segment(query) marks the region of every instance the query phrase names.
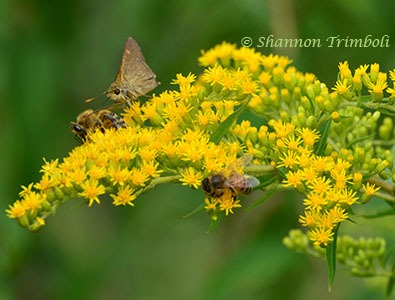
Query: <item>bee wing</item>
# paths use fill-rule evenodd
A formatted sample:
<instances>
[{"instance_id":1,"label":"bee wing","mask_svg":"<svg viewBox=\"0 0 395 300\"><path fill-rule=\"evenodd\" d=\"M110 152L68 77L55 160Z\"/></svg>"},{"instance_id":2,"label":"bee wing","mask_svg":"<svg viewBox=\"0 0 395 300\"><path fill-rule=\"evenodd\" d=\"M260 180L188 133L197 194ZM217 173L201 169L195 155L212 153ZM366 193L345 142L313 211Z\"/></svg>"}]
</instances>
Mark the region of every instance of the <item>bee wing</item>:
<instances>
[{"instance_id":1,"label":"bee wing","mask_svg":"<svg viewBox=\"0 0 395 300\"><path fill-rule=\"evenodd\" d=\"M260 181L255 177L251 175L247 174L244 175L244 176L248 181L250 183L251 187L255 187L259 185L260 183Z\"/></svg>"},{"instance_id":2,"label":"bee wing","mask_svg":"<svg viewBox=\"0 0 395 300\"><path fill-rule=\"evenodd\" d=\"M234 182L231 180L228 179L219 187L224 188L234 188L235 186Z\"/></svg>"},{"instance_id":3,"label":"bee wing","mask_svg":"<svg viewBox=\"0 0 395 300\"><path fill-rule=\"evenodd\" d=\"M249 187L253 188L257 186L261 183L258 179L251 175L247 174L242 175L233 173L223 184L222 187L229 188L240 188L241 183L243 185L247 183L243 180L247 180Z\"/></svg>"},{"instance_id":4,"label":"bee wing","mask_svg":"<svg viewBox=\"0 0 395 300\"><path fill-rule=\"evenodd\" d=\"M245 154L232 163L227 166L226 169L227 170L231 171L238 170L242 169L252 161L253 157L253 155L248 153L249 154Z\"/></svg>"},{"instance_id":5,"label":"bee wing","mask_svg":"<svg viewBox=\"0 0 395 300\"><path fill-rule=\"evenodd\" d=\"M244 154L239 160L241 161L239 162L243 164L243 166L244 166L248 165L252 160L253 159L253 155L251 153L248 153Z\"/></svg>"}]
</instances>

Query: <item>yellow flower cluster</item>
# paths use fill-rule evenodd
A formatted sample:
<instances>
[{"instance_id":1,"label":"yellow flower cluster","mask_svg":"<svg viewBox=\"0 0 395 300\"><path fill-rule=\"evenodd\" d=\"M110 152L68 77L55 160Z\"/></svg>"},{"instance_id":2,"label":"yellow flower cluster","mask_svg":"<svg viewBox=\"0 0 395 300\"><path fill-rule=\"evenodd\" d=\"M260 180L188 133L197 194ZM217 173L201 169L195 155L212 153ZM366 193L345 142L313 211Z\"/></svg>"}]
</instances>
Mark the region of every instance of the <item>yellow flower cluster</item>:
<instances>
[{"instance_id":1,"label":"yellow flower cluster","mask_svg":"<svg viewBox=\"0 0 395 300\"><path fill-rule=\"evenodd\" d=\"M379 64L375 63L370 65L362 65L355 70L354 74L352 74L347 61L346 61L339 64L339 78L336 83L333 89L346 100L352 100L353 97L357 96L361 96L361 92L363 87L368 88L368 92L372 95L372 100L377 101L381 101L384 95L383 92L388 86L387 83L387 74L379 71ZM393 89L388 88L386 91L392 95ZM368 73L368 67L371 70Z\"/></svg>"},{"instance_id":2,"label":"yellow flower cluster","mask_svg":"<svg viewBox=\"0 0 395 300\"><path fill-rule=\"evenodd\" d=\"M218 145L208 141L208 137L199 130L189 130L172 132L162 128L154 129L150 128L128 127L121 130L113 130L103 133L98 131L90 136L90 142L75 148L60 164L57 160L45 163L41 170L43 174L40 182L24 187L20 194L21 200L16 201L7 212L10 217L18 218L19 222L33 230L44 224L44 219L63 201L70 198L80 197L87 200L89 206L100 203L99 196L109 192L114 205L133 205L137 195L159 183L164 182L180 181L184 185L198 189L205 174L222 169L228 164L235 160L241 148L227 142L223 142Z\"/></svg>"},{"instance_id":3,"label":"yellow flower cluster","mask_svg":"<svg viewBox=\"0 0 395 300\"><path fill-rule=\"evenodd\" d=\"M261 141L265 140L272 145L271 157L272 161L284 176L283 183L285 187L293 187L306 196L303 202L305 210L299 221L303 226L307 226L310 232L309 236L315 245L326 246L333 240L334 228L338 223L347 219L349 207L358 200L357 193L362 181L362 173L354 173L349 162L335 156L320 156L315 154L315 146L320 137L317 131L306 128L297 128L293 123L285 123L281 121L271 120L268 124L274 129L274 133L267 130L259 130L266 133L266 137L262 136ZM372 184L362 185L365 196L374 194L378 189Z\"/></svg>"},{"instance_id":4,"label":"yellow flower cluster","mask_svg":"<svg viewBox=\"0 0 395 300\"><path fill-rule=\"evenodd\" d=\"M178 74L173 82L176 88L154 95L147 101L134 101L124 109L122 116L129 127L90 133L88 142L73 149L66 158L43 163L41 181L23 188L19 199L7 209L8 216L17 219L22 226L36 231L64 201L75 198L83 198L90 205L99 204L101 195L109 193L114 205L134 205L139 195L163 183L176 182L195 189L200 188L203 179L222 171L247 154L253 157L253 165L240 169L239 173L248 172L258 177L270 173L276 181L269 183L275 188L290 186L304 193L305 214L299 220L305 226L309 226L311 239L314 243L325 246L332 241L334 226L348 217L347 209L359 199L357 192L363 193L365 203L377 190L376 186L364 184L367 179L378 174L383 177L388 169L392 170L392 157L387 148L371 143L371 137L377 130L378 113L365 113L362 108L348 100L361 101L368 106L371 102L353 98L359 90L359 77L374 99L378 99L381 81L385 79L376 66L371 65L371 72L367 75L365 67L359 67L358 76L353 76L346 63L340 64L340 77L333 93L312 74L305 74L297 71L288 58L275 55L266 56L247 48L238 48L234 45L223 43L202 54L198 61L205 69L199 76ZM223 186L223 192L219 197L205 197L205 209L215 219L221 214L229 215L242 204L234 195L236 190ZM387 120L380 127L380 134L388 139L392 138L392 123ZM253 124L245 113L247 108L259 116L258 123ZM323 124L333 124L322 131ZM394 70L390 77L395 79Z\"/></svg>"}]
</instances>

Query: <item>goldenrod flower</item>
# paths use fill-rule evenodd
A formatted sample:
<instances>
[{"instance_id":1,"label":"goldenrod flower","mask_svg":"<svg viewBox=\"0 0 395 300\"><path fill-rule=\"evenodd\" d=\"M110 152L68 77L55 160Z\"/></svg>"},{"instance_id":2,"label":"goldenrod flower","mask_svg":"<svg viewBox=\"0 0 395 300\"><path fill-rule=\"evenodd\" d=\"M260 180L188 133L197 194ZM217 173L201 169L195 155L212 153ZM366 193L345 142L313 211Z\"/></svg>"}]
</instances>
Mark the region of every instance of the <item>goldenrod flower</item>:
<instances>
[{"instance_id":1,"label":"goldenrod flower","mask_svg":"<svg viewBox=\"0 0 395 300\"><path fill-rule=\"evenodd\" d=\"M298 157L297 158L297 163L299 166L300 167L304 169L307 168L309 168L312 164L313 157L311 151L306 151L301 153L300 153ZM305 149L304 147L303 149Z\"/></svg>"},{"instance_id":2,"label":"goldenrod flower","mask_svg":"<svg viewBox=\"0 0 395 300\"><path fill-rule=\"evenodd\" d=\"M339 203L349 206L353 205L358 199L358 197L356 197L356 191L355 191L348 189L342 189L344 190L340 190L341 196Z\"/></svg>"},{"instance_id":3,"label":"goldenrod flower","mask_svg":"<svg viewBox=\"0 0 395 300\"><path fill-rule=\"evenodd\" d=\"M370 73L377 74L379 73L380 65L378 63L374 63L370 65Z\"/></svg>"},{"instance_id":4,"label":"goldenrod flower","mask_svg":"<svg viewBox=\"0 0 395 300\"><path fill-rule=\"evenodd\" d=\"M351 77L351 71L349 67L348 61L344 61L346 62L340 62L338 66L339 70L339 72L342 78L347 78Z\"/></svg>"},{"instance_id":5,"label":"goldenrod flower","mask_svg":"<svg viewBox=\"0 0 395 300\"><path fill-rule=\"evenodd\" d=\"M388 94L389 92L390 96L390 97L395 98L395 89L393 88L387 88L386 90Z\"/></svg>"},{"instance_id":6,"label":"goldenrod flower","mask_svg":"<svg viewBox=\"0 0 395 300\"><path fill-rule=\"evenodd\" d=\"M340 170L340 171L337 169L333 169L330 171L332 179L335 181L334 186L335 188L340 190L346 188L346 185L350 182L351 178L351 175L347 175L345 169Z\"/></svg>"},{"instance_id":7,"label":"goldenrod flower","mask_svg":"<svg viewBox=\"0 0 395 300\"><path fill-rule=\"evenodd\" d=\"M292 151L287 151L289 152L283 153L283 157L280 158L278 165L279 167L283 166L290 169L293 169L296 165L298 161L297 153Z\"/></svg>"},{"instance_id":8,"label":"goldenrod flower","mask_svg":"<svg viewBox=\"0 0 395 300\"><path fill-rule=\"evenodd\" d=\"M333 233L332 229L326 229L322 227L317 227L310 231L310 238L313 242L314 245L324 247L328 245L329 243L333 241L333 237L334 233Z\"/></svg>"},{"instance_id":9,"label":"goldenrod flower","mask_svg":"<svg viewBox=\"0 0 395 300\"><path fill-rule=\"evenodd\" d=\"M318 210L323 206L325 206L328 202L325 196L325 193L321 191L322 192L316 191L318 192L314 191L310 193L309 193L306 199L304 199L303 203L306 207L307 210Z\"/></svg>"},{"instance_id":10,"label":"goldenrod flower","mask_svg":"<svg viewBox=\"0 0 395 300\"><path fill-rule=\"evenodd\" d=\"M40 172L50 175L53 175L57 173L58 169L57 170L58 164L58 159L54 160L50 162L47 162L44 157L44 164L41 169Z\"/></svg>"},{"instance_id":11,"label":"goldenrod flower","mask_svg":"<svg viewBox=\"0 0 395 300\"><path fill-rule=\"evenodd\" d=\"M312 163L312 167L319 173L330 170L333 166L333 161L331 158L324 156L315 156Z\"/></svg>"},{"instance_id":12,"label":"goldenrod flower","mask_svg":"<svg viewBox=\"0 0 395 300\"><path fill-rule=\"evenodd\" d=\"M298 130L297 131L298 135L302 138L303 141L306 146L313 146L318 139L319 137L317 133L317 130L312 130L308 128L303 128Z\"/></svg>"},{"instance_id":13,"label":"goldenrod flower","mask_svg":"<svg viewBox=\"0 0 395 300\"><path fill-rule=\"evenodd\" d=\"M35 188L38 190L45 191L50 189L58 183L54 180L54 178L49 176L48 174L44 174L41 179L39 183L34 184L34 188Z\"/></svg>"},{"instance_id":14,"label":"goldenrod flower","mask_svg":"<svg viewBox=\"0 0 395 300\"><path fill-rule=\"evenodd\" d=\"M378 79L376 83L369 83L368 85L369 91L371 94L374 100L381 100L383 97L383 92L388 86L386 80L382 79Z\"/></svg>"},{"instance_id":15,"label":"goldenrod flower","mask_svg":"<svg viewBox=\"0 0 395 300\"><path fill-rule=\"evenodd\" d=\"M308 184L314 181L316 177L317 177L319 173L315 168L311 167L307 167L302 170L303 176L303 180Z\"/></svg>"},{"instance_id":16,"label":"goldenrod flower","mask_svg":"<svg viewBox=\"0 0 395 300\"><path fill-rule=\"evenodd\" d=\"M313 181L308 183L307 187L311 190L319 194L322 194L332 188L332 184L330 180L330 179L327 178L322 176L320 176L316 178Z\"/></svg>"},{"instance_id":17,"label":"goldenrod flower","mask_svg":"<svg viewBox=\"0 0 395 300\"><path fill-rule=\"evenodd\" d=\"M223 80L227 75L227 74L226 70L219 65L215 65L214 67L209 67L205 72L203 76L203 79L207 82L212 85L217 84L222 84Z\"/></svg>"},{"instance_id":18,"label":"goldenrod flower","mask_svg":"<svg viewBox=\"0 0 395 300\"><path fill-rule=\"evenodd\" d=\"M302 143L302 141L300 137L297 137L293 135L292 135L284 139L283 140L284 144L289 150L296 151L301 143Z\"/></svg>"},{"instance_id":19,"label":"goldenrod flower","mask_svg":"<svg viewBox=\"0 0 395 300\"><path fill-rule=\"evenodd\" d=\"M295 188L299 188L302 184L303 178L303 173L299 170L295 172L291 171L290 170L287 174L287 178L283 180L283 182L285 185L286 186L291 186Z\"/></svg>"},{"instance_id":20,"label":"goldenrod flower","mask_svg":"<svg viewBox=\"0 0 395 300\"><path fill-rule=\"evenodd\" d=\"M214 48L207 51L202 51L202 55L199 59L199 63L203 66L208 66L213 65L218 61L216 60L221 59L223 61L230 58L236 48L235 44L231 44L224 42L223 43L214 47Z\"/></svg>"},{"instance_id":21,"label":"goldenrod flower","mask_svg":"<svg viewBox=\"0 0 395 300\"><path fill-rule=\"evenodd\" d=\"M45 220L44 219L40 217L36 217L35 221L37 222L38 226L40 226L40 227L45 225Z\"/></svg>"},{"instance_id":22,"label":"goldenrod flower","mask_svg":"<svg viewBox=\"0 0 395 300\"><path fill-rule=\"evenodd\" d=\"M118 189L117 194L110 194L113 199L113 204L116 206L123 205L127 205L134 206L134 205L133 201L137 198L136 197L134 189L127 185L123 185L125 186L122 186Z\"/></svg>"},{"instance_id":23,"label":"goldenrod flower","mask_svg":"<svg viewBox=\"0 0 395 300\"><path fill-rule=\"evenodd\" d=\"M320 218L320 216L317 211L313 210L305 210L304 215L303 217L303 215L299 217L299 222L304 226L311 228L313 228L317 226Z\"/></svg>"},{"instance_id":24,"label":"goldenrod flower","mask_svg":"<svg viewBox=\"0 0 395 300\"><path fill-rule=\"evenodd\" d=\"M99 196L105 193L105 187L102 185L96 180L91 180L84 182L81 184L81 188L84 190L78 194L82 197L88 198L89 202L89 206L91 206L95 202L100 205L100 201L98 197Z\"/></svg>"},{"instance_id":25,"label":"goldenrod flower","mask_svg":"<svg viewBox=\"0 0 395 300\"><path fill-rule=\"evenodd\" d=\"M379 189L380 191L380 188L375 186L376 185L369 183L371 182L367 182L367 183L362 185L362 188L364 192L366 195L367 196L371 196L375 194Z\"/></svg>"},{"instance_id":26,"label":"goldenrod flower","mask_svg":"<svg viewBox=\"0 0 395 300\"><path fill-rule=\"evenodd\" d=\"M139 187L143 187L146 185L146 181L148 181L149 177L149 175L141 169L135 167L129 172L130 176L130 180L134 186Z\"/></svg>"},{"instance_id":27,"label":"goldenrod flower","mask_svg":"<svg viewBox=\"0 0 395 300\"><path fill-rule=\"evenodd\" d=\"M9 209L6 209L7 216L10 218L19 218L25 215L25 213L27 209L22 201L18 200L11 205L10 205Z\"/></svg>"},{"instance_id":28,"label":"goldenrod flower","mask_svg":"<svg viewBox=\"0 0 395 300\"><path fill-rule=\"evenodd\" d=\"M110 179L114 185L121 185L121 186L128 182L131 179L132 175L128 169L127 168L123 168L119 165L117 166L110 166L107 171L110 178Z\"/></svg>"},{"instance_id":29,"label":"goldenrod flower","mask_svg":"<svg viewBox=\"0 0 395 300\"><path fill-rule=\"evenodd\" d=\"M349 83L347 79L342 79L344 80L337 80L334 88L331 89L335 91L340 95L341 95L347 99L350 99L351 97L350 89L352 85Z\"/></svg>"},{"instance_id":30,"label":"goldenrod flower","mask_svg":"<svg viewBox=\"0 0 395 300\"><path fill-rule=\"evenodd\" d=\"M178 85L181 87L190 86L196 79L196 75L190 73L186 76L181 75L183 74L178 74L176 75L176 79L171 82L173 84Z\"/></svg>"},{"instance_id":31,"label":"goldenrod flower","mask_svg":"<svg viewBox=\"0 0 395 300\"><path fill-rule=\"evenodd\" d=\"M182 182L182 185L186 185L193 188L198 189L200 185L203 178L202 174L201 173L196 171L194 168L190 167L185 170L180 172L182 178L180 178L180 182Z\"/></svg>"},{"instance_id":32,"label":"goldenrod flower","mask_svg":"<svg viewBox=\"0 0 395 300\"><path fill-rule=\"evenodd\" d=\"M328 216L332 221L334 223L338 223L343 221L347 219L348 217L348 215L345 209L341 207L337 206L335 206L328 211Z\"/></svg>"},{"instance_id":33,"label":"goldenrod flower","mask_svg":"<svg viewBox=\"0 0 395 300\"><path fill-rule=\"evenodd\" d=\"M222 195L220 202L219 200L219 208L221 211L225 211L225 213L226 217L229 213L233 214L234 213L233 210L235 208L241 207L240 200L237 200L232 197L230 197L226 192L223 197Z\"/></svg>"},{"instance_id":34,"label":"goldenrod flower","mask_svg":"<svg viewBox=\"0 0 395 300\"><path fill-rule=\"evenodd\" d=\"M210 211L215 211L217 207L218 201L216 198L205 198L205 201L204 199L205 204L206 204L204 208L209 212Z\"/></svg>"},{"instance_id":35,"label":"goldenrod flower","mask_svg":"<svg viewBox=\"0 0 395 300\"><path fill-rule=\"evenodd\" d=\"M366 65L362 65L358 67L355 71L355 74L359 75L363 75L367 74L367 69L369 68L369 64L364 64Z\"/></svg>"},{"instance_id":36,"label":"goldenrod flower","mask_svg":"<svg viewBox=\"0 0 395 300\"><path fill-rule=\"evenodd\" d=\"M34 214L39 209L41 205L45 200L47 196L45 194L43 195L40 194L35 192L32 192L24 196L24 200L23 203L25 208L30 212Z\"/></svg>"}]
</instances>

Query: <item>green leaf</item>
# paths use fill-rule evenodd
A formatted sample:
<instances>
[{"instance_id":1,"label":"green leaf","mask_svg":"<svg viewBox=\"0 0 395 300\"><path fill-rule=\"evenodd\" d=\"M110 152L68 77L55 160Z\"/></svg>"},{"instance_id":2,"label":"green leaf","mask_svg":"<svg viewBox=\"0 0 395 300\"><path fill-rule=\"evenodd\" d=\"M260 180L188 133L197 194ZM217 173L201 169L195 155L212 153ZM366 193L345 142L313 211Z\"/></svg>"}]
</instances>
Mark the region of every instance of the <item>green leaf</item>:
<instances>
[{"instance_id":1,"label":"green leaf","mask_svg":"<svg viewBox=\"0 0 395 300\"><path fill-rule=\"evenodd\" d=\"M285 167L281 167L277 169L280 174L282 178L286 178L286 175L288 171Z\"/></svg>"},{"instance_id":2,"label":"green leaf","mask_svg":"<svg viewBox=\"0 0 395 300\"><path fill-rule=\"evenodd\" d=\"M373 140L375 136L374 134L370 134L372 135L368 135L354 140L350 143L348 145L349 147L353 145L355 145L362 142L366 140L368 141L369 140Z\"/></svg>"},{"instance_id":3,"label":"green leaf","mask_svg":"<svg viewBox=\"0 0 395 300\"><path fill-rule=\"evenodd\" d=\"M329 292L331 291L336 271L336 255L337 241L338 231L340 224L338 224L334 230L334 237L333 242L326 247L326 256L328 268L328 288Z\"/></svg>"},{"instance_id":4,"label":"green leaf","mask_svg":"<svg viewBox=\"0 0 395 300\"><path fill-rule=\"evenodd\" d=\"M271 190L267 191L263 197L256 201L248 207L246 208L248 209L245 210L250 211L259 205L263 203L269 199L273 194L277 192L276 188Z\"/></svg>"},{"instance_id":5,"label":"green leaf","mask_svg":"<svg viewBox=\"0 0 395 300\"><path fill-rule=\"evenodd\" d=\"M384 108L383 108L380 107L376 109L383 114L391 116L395 116L395 112Z\"/></svg>"},{"instance_id":6,"label":"green leaf","mask_svg":"<svg viewBox=\"0 0 395 300\"><path fill-rule=\"evenodd\" d=\"M225 121L221 123L218 127L213 133L210 138L210 140L216 144L218 144L228 131L229 129L238 118L246 109L251 98L251 96L249 96L245 102L230 115L227 117Z\"/></svg>"},{"instance_id":7,"label":"green leaf","mask_svg":"<svg viewBox=\"0 0 395 300\"><path fill-rule=\"evenodd\" d=\"M205 204L203 203L196 208L190 212L185 215L181 216L181 219L185 219L191 216L200 211L204 208Z\"/></svg>"},{"instance_id":8,"label":"green leaf","mask_svg":"<svg viewBox=\"0 0 395 300\"><path fill-rule=\"evenodd\" d=\"M329 136L329 132L331 124L331 120L327 120L325 121L324 121L319 130L321 137L318 143L315 148L315 154L318 155L323 155L326 148L328 136Z\"/></svg>"},{"instance_id":9,"label":"green leaf","mask_svg":"<svg viewBox=\"0 0 395 300\"><path fill-rule=\"evenodd\" d=\"M386 266L384 265L390 262L393 264L394 264L395 256L395 244L388 249L380 262L381 267L382 266Z\"/></svg>"},{"instance_id":10,"label":"green leaf","mask_svg":"<svg viewBox=\"0 0 395 300\"><path fill-rule=\"evenodd\" d=\"M393 264L392 269L392 274L389 279L387 284L385 294L386 292L386 296L389 300L389 296L390 297L393 290L393 288L395 283L395 279L394 275L395 277L394 270L395 272L395 267Z\"/></svg>"},{"instance_id":11,"label":"green leaf","mask_svg":"<svg viewBox=\"0 0 395 300\"><path fill-rule=\"evenodd\" d=\"M378 212L374 214L364 215L361 216L368 219L371 219L383 217L388 216L395 215L395 209L388 209L390 210L386 210Z\"/></svg>"},{"instance_id":12,"label":"green leaf","mask_svg":"<svg viewBox=\"0 0 395 300\"><path fill-rule=\"evenodd\" d=\"M257 177L258 181L259 179L260 184L255 187L254 186L254 190L259 190L272 184L273 183L277 182L279 180L279 176L274 174L268 174L270 175L265 175Z\"/></svg>"}]
</instances>

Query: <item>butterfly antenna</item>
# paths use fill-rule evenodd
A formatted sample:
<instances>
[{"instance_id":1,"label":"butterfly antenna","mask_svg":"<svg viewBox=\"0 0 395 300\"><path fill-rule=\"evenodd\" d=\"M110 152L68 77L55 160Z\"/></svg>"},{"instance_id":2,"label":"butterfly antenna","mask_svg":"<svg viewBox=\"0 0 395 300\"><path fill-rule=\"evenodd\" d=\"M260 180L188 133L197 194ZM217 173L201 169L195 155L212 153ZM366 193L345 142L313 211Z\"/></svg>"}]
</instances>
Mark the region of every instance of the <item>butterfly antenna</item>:
<instances>
[{"instance_id":1,"label":"butterfly antenna","mask_svg":"<svg viewBox=\"0 0 395 300\"><path fill-rule=\"evenodd\" d=\"M85 103L89 103L93 101L96 97L91 97L93 98L89 98L84 101Z\"/></svg>"},{"instance_id":2,"label":"butterfly antenna","mask_svg":"<svg viewBox=\"0 0 395 300\"><path fill-rule=\"evenodd\" d=\"M107 104L105 103L109 100L107 98L102 105L97 109L96 108L95 112L105 109L113 111L116 110L123 108L124 104L122 103L115 103Z\"/></svg>"}]
</instances>

